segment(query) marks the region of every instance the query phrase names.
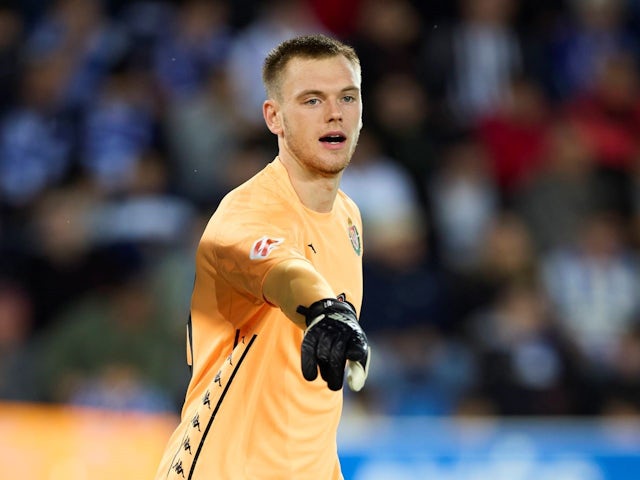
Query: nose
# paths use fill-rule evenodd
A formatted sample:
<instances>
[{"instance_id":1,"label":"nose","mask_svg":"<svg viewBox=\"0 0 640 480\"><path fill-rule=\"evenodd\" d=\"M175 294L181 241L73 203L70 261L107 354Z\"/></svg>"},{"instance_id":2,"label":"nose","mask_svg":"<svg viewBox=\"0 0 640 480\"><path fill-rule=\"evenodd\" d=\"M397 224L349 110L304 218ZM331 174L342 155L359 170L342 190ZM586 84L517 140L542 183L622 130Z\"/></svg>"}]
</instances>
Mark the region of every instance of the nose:
<instances>
[{"instance_id":1,"label":"nose","mask_svg":"<svg viewBox=\"0 0 640 480\"><path fill-rule=\"evenodd\" d=\"M342 110L338 100L334 100L336 101L331 101L327 102L327 109L328 121L342 121Z\"/></svg>"}]
</instances>

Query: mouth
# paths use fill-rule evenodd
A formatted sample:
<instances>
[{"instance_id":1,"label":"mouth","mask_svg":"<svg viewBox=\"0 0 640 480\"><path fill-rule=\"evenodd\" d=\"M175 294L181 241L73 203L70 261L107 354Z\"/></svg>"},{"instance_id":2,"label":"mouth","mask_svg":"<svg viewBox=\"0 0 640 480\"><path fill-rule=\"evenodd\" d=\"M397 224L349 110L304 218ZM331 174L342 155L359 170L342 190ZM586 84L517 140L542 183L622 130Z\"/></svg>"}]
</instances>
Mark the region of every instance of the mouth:
<instances>
[{"instance_id":1,"label":"mouth","mask_svg":"<svg viewBox=\"0 0 640 480\"><path fill-rule=\"evenodd\" d=\"M319 141L331 146L335 146L342 145L346 140L346 136L341 133L330 133L320 138Z\"/></svg>"}]
</instances>

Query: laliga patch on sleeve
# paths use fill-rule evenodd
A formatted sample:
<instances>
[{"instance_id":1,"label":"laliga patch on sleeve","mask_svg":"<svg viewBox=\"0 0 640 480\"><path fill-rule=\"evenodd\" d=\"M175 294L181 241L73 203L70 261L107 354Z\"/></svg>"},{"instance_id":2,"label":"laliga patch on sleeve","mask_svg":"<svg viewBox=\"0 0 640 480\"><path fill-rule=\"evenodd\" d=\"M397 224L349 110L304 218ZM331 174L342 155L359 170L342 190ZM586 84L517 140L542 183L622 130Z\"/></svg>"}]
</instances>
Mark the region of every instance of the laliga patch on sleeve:
<instances>
[{"instance_id":1,"label":"laliga patch on sleeve","mask_svg":"<svg viewBox=\"0 0 640 480\"><path fill-rule=\"evenodd\" d=\"M272 249L273 250L285 240L282 238L270 238L266 236L265 236L255 241L252 246L250 253L250 260L265 258L271 253Z\"/></svg>"}]
</instances>

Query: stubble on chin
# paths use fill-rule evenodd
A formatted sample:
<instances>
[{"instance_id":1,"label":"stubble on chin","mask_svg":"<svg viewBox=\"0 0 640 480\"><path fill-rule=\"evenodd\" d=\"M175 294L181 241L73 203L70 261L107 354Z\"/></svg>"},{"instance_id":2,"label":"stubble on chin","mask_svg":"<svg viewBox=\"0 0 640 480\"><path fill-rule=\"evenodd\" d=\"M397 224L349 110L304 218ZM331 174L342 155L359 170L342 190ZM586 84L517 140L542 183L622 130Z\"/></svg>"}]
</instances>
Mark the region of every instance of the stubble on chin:
<instances>
[{"instance_id":1,"label":"stubble on chin","mask_svg":"<svg viewBox=\"0 0 640 480\"><path fill-rule=\"evenodd\" d=\"M358 139L357 137L354 144L350 146L348 152L335 152L335 158L330 162L324 162L320 159L317 163L316 169L324 174L334 176L339 174L345 170L349 165L356 148Z\"/></svg>"},{"instance_id":2,"label":"stubble on chin","mask_svg":"<svg viewBox=\"0 0 640 480\"><path fill-rule=\"evenodd\" d=\"M350 155L347 159L343 158L330 163L328 162L324 162L321 160L317 161L315 166L316 170L328 176L334 176L339 174L346 169L350 162Z\"/></svg>"},{"instance_id":3,"label":"stubble on chin","mask_svg":"<svg viewBox=\"0 0 640 480\"><path fill-rule=\"evenodd\" d=\"M358 132L354 143L345 151L326 151L319 154L318 156L310 155L303 146L299 144L292 138L286 135L284 139L284 147L288 152L291 157L295 158L298 163L305 168L327 177L334 177L342 172L347 168L356 149L359 136ZM290 131L286 119L284 122L285 127L285 131Z\"/></svg>"},{"instance_id":4,"label":"stubble on chin","mask_svg":"<svg viewBox=\"0 0 640 480\"><path fill-rule=\"evenodd\" d=\"M295 159L303 168L326 177L333 177L340 174L350 163L352 152L324 152L318 155L310 154L303 149L289 143L286 148L290 156Z\"/></svg>"}]
</instances>

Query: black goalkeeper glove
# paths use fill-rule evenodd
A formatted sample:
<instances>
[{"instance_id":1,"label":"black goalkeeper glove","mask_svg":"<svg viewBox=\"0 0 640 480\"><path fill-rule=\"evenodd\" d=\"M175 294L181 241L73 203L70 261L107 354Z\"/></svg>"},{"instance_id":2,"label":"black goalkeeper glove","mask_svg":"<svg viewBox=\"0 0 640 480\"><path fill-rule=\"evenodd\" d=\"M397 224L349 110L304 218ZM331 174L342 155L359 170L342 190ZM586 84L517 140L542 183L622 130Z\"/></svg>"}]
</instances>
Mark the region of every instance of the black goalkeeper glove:
<instances>
[{"instance_id":1,"label":"black goalkeeper glove","mask_svg":"<svg viewBox=\"0 0 640 480\"><path fill-rule=\"evenodd\" d=\"M319 368L321 376L327 383L330 389L336 391L342 388L344 378L345 366L348 366L347 379L350 388L355 391L359 391L364 385L368 373L370 350L366 336L359 324L354 307L349 303L334 299L324 299L314 303L308 307L299 306L296 311L305 316L307 326L302 344L301 366L304 378L309 381L316 380Z\"/></svg>"}]
</instances>

